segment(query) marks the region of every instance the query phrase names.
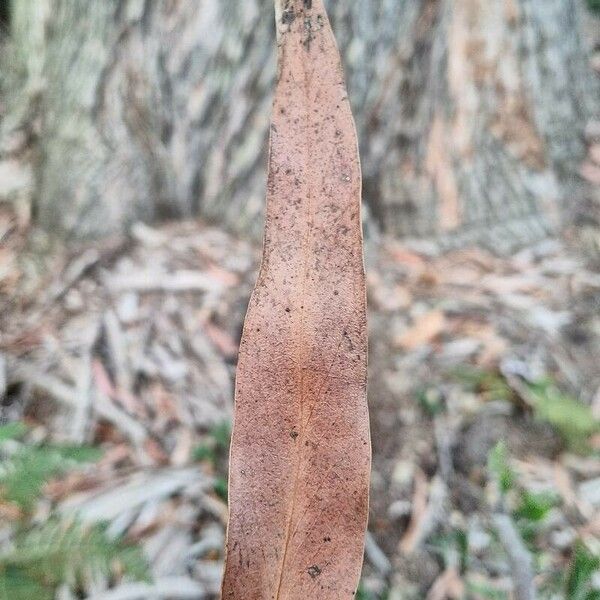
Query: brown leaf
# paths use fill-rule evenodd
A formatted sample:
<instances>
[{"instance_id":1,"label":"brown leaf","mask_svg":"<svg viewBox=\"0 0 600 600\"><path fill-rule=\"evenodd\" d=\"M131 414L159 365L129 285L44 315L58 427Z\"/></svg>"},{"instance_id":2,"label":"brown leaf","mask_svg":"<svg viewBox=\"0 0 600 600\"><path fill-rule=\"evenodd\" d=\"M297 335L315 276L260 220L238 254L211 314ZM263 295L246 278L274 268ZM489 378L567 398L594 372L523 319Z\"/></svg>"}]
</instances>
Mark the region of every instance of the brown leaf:
<instances>
[{"instance_id":1,"label":"brown leaf","mask_svg":"<svg viewBox=\"0 0 600 600\"><path fill-rule=\"evenodd\" d=\"M446 326L446 320L443 312L439 310L433 310L424 314L417 318L413 326L403 333L397 340L397 345L405 349L413 349L432 341L443 332Z\"/></svg>"},{"instance_id":2,"label":"brown leaf","mask_svg":"<svg viewBox=\"0 0 600 600\"><path fill-rule=\"evenodd\" d=\"M593 185L600 185L600 167L589 161L586 161L581 165L580 170L580 175L590 183Z\"/></svg>"},{"instance_id":3,"label":"brown leaf","mask_svg":"<svg viewBox=\"0 0 600 600\"><path fill-rule=\"evenodd\" d=\"M429 487L429 483L424 472L419 468L415 473L414 489L412 503L412 514L410 523L405 534L400 543L400 548L403 553L408 554L412 553L416 547L422 522L427 511L427 506Z\"/></svg>"},{"instance_id":4,"label":"brown leaf","mask_svg":"<svg viewBox=\"0 0 600 600\"><path fill-rule=\"evenodd\" d=\"M209 321L204 324L204 330L206 334L211 341L221 353L224 357L233 358L236 356L238 350L238 346L230 335L225 331Z\"/></svg>"},{"instance_id":5,"label":"brown leaf","mask_svg":"<svg viewBox=\"0 0 600 600\"><path fill-rule=\"evenodd\" d=\"M396 241L389 249L390 254L396 262L407 268L409 270L421 273L426 268L427 264L425 260L421 256L410 250L400 245Z\"/></svg>"},{"instance_id":6,"label":"brown leaf","mask_svg":"<svg viewBox=\"0 0 600 600\"><path fill-rule=\"evenodd\" d=\"M0 518L2 518L3 522L16 521L22 518L23 514L20 508L16 505L11 503L5 502L0 502Z\"/></svg>"},{"instance_id":7,"label":"brown leaf","mask_svg":"<svg viewBox=\"0 0 600 600\"><path fill-rule=\"evenodd\" d=\"M589 155L591 159L596 165L600 165L600 144L595 144L589 147Z\"/></svg>"},{"instance_id":8,"label":"brown leaf","mask_svg":"<svg viewBox=\"0 0 600 600\"><path fill-rule=\"evenodd\" d=\"M448 599L453 600L459 600L464 597L465 587L459 574L456 569L452 567L448 567L436 580L429 591L426 600L444 600Z\"/></svg>"},{"instance_id":9,"label":"brown leaf","mask_svg":"<svg viewBox=\"0 0 600 600\"><path fill-rule=\"evenodd\" d=\"M237 373L235 418L230 465L230 515L223 592L224 600L292 600L353 598L360 574L368 508L370 445L366 395L366 349L365 286L360 219L361 180L356 135L334 38L321 0L278 0L277 20L279 53L279 73L272 118L265 238L262 266L246 317Z\"/></svg>"}]
</instances>

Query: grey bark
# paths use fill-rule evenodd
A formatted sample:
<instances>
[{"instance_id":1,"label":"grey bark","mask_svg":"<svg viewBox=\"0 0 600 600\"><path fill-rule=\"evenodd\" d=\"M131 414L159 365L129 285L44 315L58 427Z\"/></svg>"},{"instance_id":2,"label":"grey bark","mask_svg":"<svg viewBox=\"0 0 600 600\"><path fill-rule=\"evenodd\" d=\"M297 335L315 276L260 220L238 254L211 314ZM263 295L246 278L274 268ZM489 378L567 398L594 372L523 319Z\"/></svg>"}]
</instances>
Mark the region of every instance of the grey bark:
<instances>
[{"instance_id":1,"label":"grey bark","mask_svg":"<svg viewBox=\"0 0 600 600\"><path fill-rule=\"evenodd\" d=\"M349 91L358 126L364 173L364 192L370 222L391 235L435 238L450 244L482 242L498 250L541 237L562 226L580 187L575 173L585 152L582 131L598 104L597 83L588 67L580 30L582 6L578 0L382 0L378 2L329 2L330 12L346 66ZM258 236L261 231L272 84L276 73L272 0L104 0L13 0L13 44L36 52L24 52L28 84L25 88L40 124L35 146L35 214L39 223L63 237L89 237L126 229L133 221L197 215Z\"/></svg>"}]
</instances>

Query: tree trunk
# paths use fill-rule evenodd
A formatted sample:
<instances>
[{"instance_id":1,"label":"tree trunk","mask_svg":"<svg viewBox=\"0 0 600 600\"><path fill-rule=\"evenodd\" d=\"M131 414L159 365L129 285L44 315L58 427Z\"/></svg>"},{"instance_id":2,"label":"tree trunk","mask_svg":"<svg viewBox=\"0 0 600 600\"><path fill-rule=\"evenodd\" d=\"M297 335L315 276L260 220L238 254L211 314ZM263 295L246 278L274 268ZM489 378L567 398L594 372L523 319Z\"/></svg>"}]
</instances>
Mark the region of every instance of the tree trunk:
<instances>
[{"instance_id":1,"label":"tree trunk","mask_svg":"<svg viewBox=\"0 0 600 600\"><path fill-rule=\"evenodd\" d=\"M585 152L582 132L589 116L598 108L597 84L588 68L580 30L581 0L382 0L378 2L329 2L331 16L346 67L349 91L359 131L369 222L394 235L436 238L451 244L483 242L499 250L542 237L562 225L578 192L577 167ZM35 110L41 123L36 145L35 215L40 224L64 237L95 236L125 229L133 221L197 215L255 235L261 230L269 117L275 68L272 0L249 0L239 3L210 0L41 0L34 2L14 0L11 22L16 47L43 49L27 61L28 78L37 81Z\"/></svg>"}]
</instances>

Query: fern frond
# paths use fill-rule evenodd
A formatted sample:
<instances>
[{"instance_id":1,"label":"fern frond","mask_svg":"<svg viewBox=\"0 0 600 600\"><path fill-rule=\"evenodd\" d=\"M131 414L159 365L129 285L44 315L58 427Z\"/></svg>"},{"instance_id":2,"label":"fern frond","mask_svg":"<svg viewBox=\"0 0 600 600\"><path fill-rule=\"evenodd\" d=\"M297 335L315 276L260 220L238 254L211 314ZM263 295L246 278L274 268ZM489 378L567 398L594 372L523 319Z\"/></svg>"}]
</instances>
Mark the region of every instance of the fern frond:
<instances>
[{"instance_id":1,"label":"fern frond","mask_svg":"<svg viewBox=\"0 0 600 600\"><path fill-rule=\"evenodd\" d=\"M18 421L16 422L8 423L0 426L0 444L9 440L15 440L22 437L27 431L27 426L23 423Z\"/></svg>"},{"instance_id":2,"label":"fern frond","mask_svg":"<svg viewBox=\"0 0 600 600\"><path fill-rule=\"evenodd\" d=\"M97 460L101 454L97 449L85 447L65 447L45 446L35 447L22 445L13 454L6 457L0 464L0 498L17 505L26 512L30 511L40 497L44 484L51 478L65 472L78 464Z\"/></svg>"},{"instance_id":3,"label":"fern frond","mask_svg":"<svg viewBox=\"0 0 600 600\"><path fill-rule=\"evenodd\" d=\"M29 578L17 569L10 568L0 572L0 600L54 600L54 592Z\"/></svg>"},{"instance_id":4,"label":"fern frond","mask_svg":"<svg viewBox=\"0 0 600 600\"><path fill-rule=\"evenodd\" d=\"M108 537L100 525L88 526L76 522L66 523L53 519L42 525L18 533L13 540L12 549L0 554L0 594L3 586L10 589L29 588L34 591L35 586L53 590L63 583L68 583L74 587L89 573L110 577L117 577L126 574L136 580L148 579L148 568L141 550L137 547ZM42 598L42 596L31 594L27 600Z\"/></svg>"}]
</instances>

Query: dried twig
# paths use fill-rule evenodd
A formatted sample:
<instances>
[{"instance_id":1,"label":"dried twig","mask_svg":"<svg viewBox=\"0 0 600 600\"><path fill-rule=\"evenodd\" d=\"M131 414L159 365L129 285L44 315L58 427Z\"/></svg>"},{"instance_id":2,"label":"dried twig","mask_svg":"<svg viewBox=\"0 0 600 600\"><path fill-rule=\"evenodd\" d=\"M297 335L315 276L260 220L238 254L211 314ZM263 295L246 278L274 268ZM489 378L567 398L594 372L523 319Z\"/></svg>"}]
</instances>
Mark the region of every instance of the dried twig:
<instances>
[{"instance_id":1,"label":"dried twig","mask_svg":"<svg viewBox=\"0 0 600 600\"><path fill-rule=\"evenodd\" d=\"M537 596L534 575L533 563L531 555L525 546L519 534L513 521L507 514L499 513L495 513L492 517L493 522L497 531L501 543L508 557L511 569L513 581L515 586L515 600L535 600Z\"/></svg>"},{"instance_id":2,"label":"dried twig","mask_svg":"<svg viewBox=\"0 0 600 600\"><path fill-rule=\"evenodd\" d=\"M111 364L114 370L116 385L122 389L128 391L131 389L131 376L128 363L127 350L125 336L118 319L112 309L105 312L103 320L103 329L110 353Z\"/></svg>"},{"instance_id":3,"label":"dried twig","mask_svg":"<svg viewBox=\"0 0 600 600\"><path fill-rule=\"evenodd\" d=\"M184 577L166 577L155 580L153 584L135 583L129 583L121 585L115 589L91 596L88 600L159 600L163 599L182 600L201 600L207 597L205 587L190 578Z\"/></svg>"},{"instance_id":4,"label":"dried twig","mask_svg":"<svg viewBox=\"0 0 600 600\"><path fill-rule=\"evenodd\" d=\"M21 360L13 360L9 362L8 379L9 384L27 383L33 388L44 392L60 403L73 408L79 407L79 402L76 389L57 378L51 375L44 373L31 363Z\"/></svg>"},{"instance_id":5,"label":"dried twig","mask_svg":"<svg viewBox=\"0 0 600 600\"><path fill-rule=\"evenodd\" d=\"M99 263L102 258L102 254L95 248L90 248L68 265L60 280L49 290L48 304L49 304L61 299L71 287L91 269Z\"/></svg>"},{"instance_id":6,"label":"dried twig","mask_svg":"<svg viewBox=\"0 0 600 600\"><path fill-rule=\"evenodd\" d=\"M171 274L167 274L161 271L148 270L140 272L111 276L108 280L108 286L115 292L119 292L131 290L146 292L218 292L222 290L223 284L203 272L184 270Z\"/></svg>"},{"instance_id":7,"label":"dried twig","mask_svg":"<svg viewBox=\"0 0 600 600\"><path fill-rule=\"evenodd\" d=\"M212 479L203 474L197 468L167 469L151 473L139 473L127 482L119 481L110 489L101 492L92 497L73 498L62 504L63 513L76 512L81 519L86 522L95 522L112 521L127 511L139 509L148 503L160 500L180 492L189 486L200 484L206 489L210 488Z\"/></svg>"},{"instance_id":8,"label":"dried twig","mask_svg":"<svg viewBox=\"0 0 600 600\"><path fill-rule=\"evenodd\" d=\"M65 383L56 377L42 372L32 364L25 361L17 360L11 362L9 373L9 383L28 383L33 389L37 389L47 394L52 398L62 404L74 409L77 415L83 408L86 402L82 402L78 389ZM87 400L98 415L110 422L128 438L132 441L135 447L142 448L147 436L146 428L118 407L100 390L96 388L91 392L95 401Z\"/></svg>"},{"instance_id":9,"label":"dried twig","mask_svg":"<svg viewBox=\"0 0 600 600\"><path fill-rule=\"evenodd\" d=\"M0 402L6 394L7 386L7 376L6 372L7 368L7 362L5 356L0 352Z\"/></svg>"},{"instance_id":10,"label":"dried twig","mask_svg":"<svg viewBox=\"0 0 600 600\"><path fill-rule=\"evenodd\" d=\"M407 555L414 552L418 547L444 518L446 504L448 496L447 487L442 478L436 475L429 484L424 473L418 468L415 478L415 489L413 497L413 511L410 524L406 533L400 543L400 550Z\"/></svg>"},{"instance_id":11,"label":"dried twig","mask_svg":"<svg viewBox=\"0 0 600 600\"><path fill-rule=\"evenodd\" d=\"M391 573L392 569L391 563L383 551L378 545L374 537L371 532L367 532L365 542L365 554L371 564L382 576L386 577Z\"/></svg>"},{"instance_id":12,"label":"dried twig","mask_svg":"<svg viewBox=\"0 0 600 600\"><path fill-rule=\"evenodd\" d=\"M83 358L80 362L80 367L76 378L77 384L77 393L78 405L75 409L72 424L72 431L71 436L74 442L79 443L83 443L86 438L86 433L89 427L90 418L92 411L92 387L93 383L92 372L92 365L91 346L85 349Z\"/></svg>"}]
</instances>

